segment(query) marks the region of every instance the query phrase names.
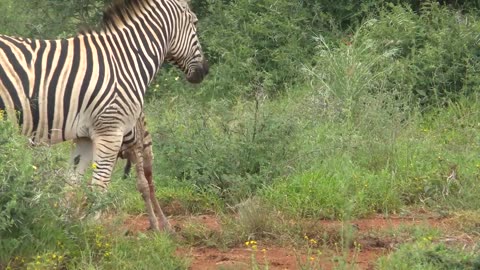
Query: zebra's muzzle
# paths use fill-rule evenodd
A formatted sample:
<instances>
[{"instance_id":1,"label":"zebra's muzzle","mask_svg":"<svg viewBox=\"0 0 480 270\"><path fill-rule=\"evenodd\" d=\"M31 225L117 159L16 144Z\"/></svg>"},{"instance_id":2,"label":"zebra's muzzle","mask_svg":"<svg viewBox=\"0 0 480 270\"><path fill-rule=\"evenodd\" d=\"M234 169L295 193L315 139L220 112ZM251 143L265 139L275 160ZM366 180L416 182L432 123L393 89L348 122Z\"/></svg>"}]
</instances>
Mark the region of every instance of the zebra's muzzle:
<instances>
[{"instance_id":1,"label":"zebra's muzzle","mask_svg":"<svg viewBox=\"0 0 480 270\"><path fill-rule=\"evenodd\" d=\"M197 84L203 81L204 77L208 74L209 70L209 66L208 61L204 60L201 65L197 65L193 71L186 77L187 81L191 83Z\"/></svg>"}]
</instances>

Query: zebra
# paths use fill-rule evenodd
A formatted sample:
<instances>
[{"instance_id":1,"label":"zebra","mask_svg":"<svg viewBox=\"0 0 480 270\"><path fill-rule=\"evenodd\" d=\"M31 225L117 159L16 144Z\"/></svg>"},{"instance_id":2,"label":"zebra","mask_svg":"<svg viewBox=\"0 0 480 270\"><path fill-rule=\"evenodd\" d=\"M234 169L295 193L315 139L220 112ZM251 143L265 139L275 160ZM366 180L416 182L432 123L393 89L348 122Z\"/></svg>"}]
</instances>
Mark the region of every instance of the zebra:
<instances>
[{"instance_id":1,"label":"zebra","mask_svg":"<svg viewBox=\"0 0 480 270\"><path fill-rule=\"evenodd\" d=\"M140 118L143 108L145 91L164 61L172 63L185 73L186 80L192 83L200 83L208 73L209 66L200 44L196 28L197 18L184 0L124 0L111 5L105 12L102 26L97 30L88 30L67 39L47 40L23 38L0 35L0 108L6 111L8 118L17 123L22 134L30 137L30 141L54 144L71 140L76 140L75 154L80 157L79 164L83 165L92 159L94 167L90 185L105 190L109 184L113 167L125 141L127 147L133 145L138 159L137 170L142 166L143 127ZM158 229L158 224L152 211L148 183L143 176L137 179L137 186L146 204L152 229Z\"/></svg>"},{"instance_id":2,"label":"zebra","mask_svg":"<svg viewBox=\"0 0 480 270\"><path fill-rule=\"evenodd\" d=\"M125 136L122 146L117 158L126 159L127 162L124 168L124 172L123 179L126 179L130 173L132 164L136 164L137 179L137 183L143 181L143 175L147 182L149 190L149 195L155 215L159 217L163 228L168 231L173 232L167 219L165 216L155 195L155 188L153 180L153 141L151 136L146 127L147 123L143 111L137 122L133 133L129 134L132 136ZM80 161L82 158L82 154L75 151L72 155L73 160L72 161L78 174L82 175L90 162L91 154L84 154L83 159L83 165L80 165ZM78 139L73 141L77 144L82 143L85 145L76 149L87 150L91 150L91 140L86 139L82 140ZM149 215L149 216L155 223L156 217ZM155 229L155 225L151 222L150 228ZM141 132L137 136L135 132ZM79 165L83 167L79 168Z\"/></svg>"},{"instance_id":3,"label":"zebra","mask_svg":"<svg viewBox=\"0 0 480 270\"><path fill-rule=\"evenodd\" d=\"M117 156L117 160L120 159L125 159L126 163L123 170L123 174L122 178L125 179L130 175L131 167L135 163L133 155L132 151L130 151L133 145L134 145L133 140L137 140L138 136L129 136L130 138L126 136L123 140L121 149ZM142 150L144 159L147 159L147 163L153 163L153 140L149 132L146 127L147 123L143 111L141 115L137 121L142 121L143 125L141 126L143 129L143 141ZM72 154L72 159L71 163L73 163L75 170L78 174L82 174L90 164L89 165L88 155L84 156L83 165L84 164L82 168L79 167L82 155L74 152ZM74 143L83 143L79 140L74 140ZM84 142L90 145L91 141L88 140ZM148 166L145 164L144 166Z\"/></svg>"}]
</instances>

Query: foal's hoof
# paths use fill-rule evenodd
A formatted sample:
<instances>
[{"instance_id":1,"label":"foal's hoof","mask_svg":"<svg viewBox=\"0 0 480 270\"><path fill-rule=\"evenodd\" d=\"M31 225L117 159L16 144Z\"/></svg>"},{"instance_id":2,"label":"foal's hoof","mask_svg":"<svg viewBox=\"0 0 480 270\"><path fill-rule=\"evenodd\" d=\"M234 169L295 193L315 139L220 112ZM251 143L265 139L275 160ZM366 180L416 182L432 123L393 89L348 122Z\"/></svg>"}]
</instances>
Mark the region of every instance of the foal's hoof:
<instances>
[{"instance_id":1,"label":"foal's hoof","mask_svg":"<svg viewBox=\"0 0 480 270\"><path fill-rule=\"evenodd\" d=\"M182 229L180 227L176 226L172 229L171 225L158 227L157 228L153 227L150 225L147 230L149 231L158 232L164 232L168 234L173 235L177 232L178 232Z\"/></svg>"},{"instance_id":2,"label":"foal's hoof","mask_svg":"<svg viewBox=\"0 0 480 270\"><path fill-rule=\"evenodd\" d=\"M160 228L157 226L151 226L151 225L146 229L149 231L160 232Z\"/></svg>"}]
</instances>

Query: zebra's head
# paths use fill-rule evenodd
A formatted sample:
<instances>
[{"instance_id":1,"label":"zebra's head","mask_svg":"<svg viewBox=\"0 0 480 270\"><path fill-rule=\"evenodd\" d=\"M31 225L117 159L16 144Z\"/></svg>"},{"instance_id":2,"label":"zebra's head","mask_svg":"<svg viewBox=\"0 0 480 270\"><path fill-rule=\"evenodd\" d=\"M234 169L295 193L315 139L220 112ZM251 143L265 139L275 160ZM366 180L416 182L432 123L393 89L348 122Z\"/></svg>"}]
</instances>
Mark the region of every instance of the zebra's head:
<instances>
[{"instance_id":1,"label":"zebra's head","mask_svg":"<svg viewBox=\"0 0 480 270\"><path fill-rule=\"evenodd\" d=\"M204 55L198 38L196 25L198 20L195 14L190 9L187 2L184 0L175 0L179 7L178 16L173 16L173 24L175 27L172 34L172 38L169 51L166 58L167 61L176 65L186 74L186 79L191 83L199 83L203 81L204 77L208 74L209 68L208 62Z\"/></svg>"}]
</instances>

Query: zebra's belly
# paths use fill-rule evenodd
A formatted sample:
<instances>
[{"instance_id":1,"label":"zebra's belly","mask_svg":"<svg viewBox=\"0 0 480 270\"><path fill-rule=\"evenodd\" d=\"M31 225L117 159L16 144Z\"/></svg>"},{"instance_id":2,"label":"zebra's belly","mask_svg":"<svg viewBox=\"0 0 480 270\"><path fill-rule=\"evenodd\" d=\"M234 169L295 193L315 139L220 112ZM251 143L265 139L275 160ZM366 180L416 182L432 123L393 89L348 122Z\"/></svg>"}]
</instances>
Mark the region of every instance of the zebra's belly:
<instances>
[{"instance_id":1,"label":"zebra's belly","mask_svg":"<svg viewBox=\"0 0 480 270\"><path fill-rule=\"evenodd\" d=\"M6 96L4 90L0 89L0 112L1 120L8 120L14 123L18 128L21 134L29 138L34 143L41 143L54 144L75 139L79 137L89 137L91 132L91 125L87 124L90 122L83 119L78 115L74 116L63 114L61 110L54 111L42 107L42 102L33 102L28 99L18 99L13 103L14 98Z\"/></svg>"}]
</instances>

